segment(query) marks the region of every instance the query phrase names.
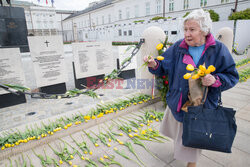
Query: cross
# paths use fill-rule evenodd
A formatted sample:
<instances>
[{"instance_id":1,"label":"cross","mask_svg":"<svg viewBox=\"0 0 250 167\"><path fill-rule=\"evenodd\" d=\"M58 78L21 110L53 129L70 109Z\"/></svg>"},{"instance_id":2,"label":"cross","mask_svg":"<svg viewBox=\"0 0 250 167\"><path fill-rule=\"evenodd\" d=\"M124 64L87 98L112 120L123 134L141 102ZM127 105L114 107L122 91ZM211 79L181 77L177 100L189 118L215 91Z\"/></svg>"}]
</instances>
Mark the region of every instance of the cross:
<instances>
[{"instance_id":1,"label":"cross","mask_svg":"<svg viewBox=\"0 0 250 167\"><path fill-rule=\"evenodd\" d=\"M51 43L46 40L47 41L43 43L46 43L47 48L48 47L48 43Z\"/></svg>"}]
</instances>

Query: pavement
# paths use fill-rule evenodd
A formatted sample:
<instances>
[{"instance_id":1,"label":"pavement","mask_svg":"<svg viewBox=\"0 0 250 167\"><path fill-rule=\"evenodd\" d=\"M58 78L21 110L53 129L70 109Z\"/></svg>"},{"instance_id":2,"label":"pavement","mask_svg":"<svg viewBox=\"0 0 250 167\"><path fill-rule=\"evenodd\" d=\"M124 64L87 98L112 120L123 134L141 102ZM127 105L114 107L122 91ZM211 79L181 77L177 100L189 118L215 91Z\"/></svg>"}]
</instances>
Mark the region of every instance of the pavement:
<instances>
[{"instance_id":1,"label":"pavement","mask_svg":"<svg viewBox=\"0 0 250 167\"><path fill-rule=\"evenodd\" d=\"M222 97L223 105L226 107L233 107L236 111L236 120L238 127L236 136L233 145L231 154L222 153L218 152L203 150L202 155L197 165L199 167L246 167L250 166L250 123L250 79L246 82L240 83L233 88L223 93ZM174 149L172 139L163 143L144 141L143 142L146 146L157 158L152 156L140 146L134 145L133 146L140 159L146 166L153 167L157 166L164 167L183 167L187 165L185 163L174 159L173 156ZM117 117L112 116L100 123L94 123L89 127L84 129L88 132L98 133L101 127L106 127L112 123L109 118L119 123L120 119L132 118L136 115L140 115L147 109L154 109L160 112L165 111L162 102L155 101L141 106L137 106L137 108L131 108L129 112L124 111L125 114ZM111 142L111 147L107 147L101 144L97 149L88 141L90 147L93 152L93 155L88 157L96 161L99 166L102 166L97 160L105 154L108 155L115 155L115 160L126 166L140 166L136 163L125 159L113 151L113 148L116 147L121 150L131 158L136 160L135 156L124 146L115 142ZM44 144L37 145L33 148L36 153L43 154L43 149L45 149L47 154L58 159L49 147L46 143L48 143L56 148L60 140L51 138L51 140L47 141ZM16 162L21 162L21 155L29 156L34 166L41 166L40 161L30 149L26 151L20 151L23 152L10 157L14 167ZM71 134L76 140L81 141L81 136L85 134L79 129L71 133L61 133L60 137L64 140L72 144L69 134ZM75 156L73 163L80 166L84 166L88 163ZM0 166L10 165L9 159L4 159L0 161ZM151 125L155 130L159 129L160 122L155 122ZM120 137L120 140L125 141L132 141L127 137ZM75 104L78 99L73 99ZM61 101L63 107L65 102ZM68 166L70 165L64 164L61 166ZM14 106L13 108L18 108L18 106ZM53 120L53 117L48 118ZM85 135L85 140L88 140ZM28 160L25 161L29 164ZM127 95L123 97L129 97ZM59 106L61 104L55 104ZM36 123L38 118L36 118Z\"/></svg>"}]
</instances>

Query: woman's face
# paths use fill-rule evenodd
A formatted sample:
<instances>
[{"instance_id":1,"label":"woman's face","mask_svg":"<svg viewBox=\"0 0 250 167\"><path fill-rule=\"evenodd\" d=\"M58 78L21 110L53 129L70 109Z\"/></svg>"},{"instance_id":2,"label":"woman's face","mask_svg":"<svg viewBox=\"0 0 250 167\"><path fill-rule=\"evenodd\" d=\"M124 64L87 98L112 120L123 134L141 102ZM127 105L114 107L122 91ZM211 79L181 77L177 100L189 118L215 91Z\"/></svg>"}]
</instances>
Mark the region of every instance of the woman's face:
<instances>
[{"instance_id":1,"label":"woman's face","mask_svg":"<svg viewBox=\"0 0 250 167\"><path fill-rule=\"evenodd\" d=\"M184 31L185 43L186 41L187 45L192 46L200 46L204 44L205 44L206 35L205 34L200 28L200 26L196 20L190 19L192 20L187 20L184 24Z\"/></svg>"}]
</instances>

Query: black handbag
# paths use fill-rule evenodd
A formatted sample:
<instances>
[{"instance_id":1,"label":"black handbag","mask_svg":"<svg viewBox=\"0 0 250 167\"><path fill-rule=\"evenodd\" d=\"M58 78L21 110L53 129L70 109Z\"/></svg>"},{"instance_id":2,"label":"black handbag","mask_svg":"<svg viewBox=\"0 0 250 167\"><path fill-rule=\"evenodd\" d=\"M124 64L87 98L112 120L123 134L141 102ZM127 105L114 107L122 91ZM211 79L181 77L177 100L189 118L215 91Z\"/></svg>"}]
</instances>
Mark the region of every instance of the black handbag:
<instances>
[{"instance_id":1,"label":"black handbag","mask_svg":"<svg viewBox=\"0 0 250 167\"><path fill-rule=\"evenodd\" d=\"M221 99L221 91L219 95L219 101L217 109L209 109L204 107L204 103L206 98L205 92L204 94L201 105L197 106L192 106L188 107L188 112L184 112L183 129L182 142L184 146L195 148L210 150L223 152L227 153L231 153L231 148L236 134L237 128L235 117L235 113L236 111L232 108L227 108L222 106ZM205 90L206 92L208 88L206 86Z\"/></svg>"}]
</instances>

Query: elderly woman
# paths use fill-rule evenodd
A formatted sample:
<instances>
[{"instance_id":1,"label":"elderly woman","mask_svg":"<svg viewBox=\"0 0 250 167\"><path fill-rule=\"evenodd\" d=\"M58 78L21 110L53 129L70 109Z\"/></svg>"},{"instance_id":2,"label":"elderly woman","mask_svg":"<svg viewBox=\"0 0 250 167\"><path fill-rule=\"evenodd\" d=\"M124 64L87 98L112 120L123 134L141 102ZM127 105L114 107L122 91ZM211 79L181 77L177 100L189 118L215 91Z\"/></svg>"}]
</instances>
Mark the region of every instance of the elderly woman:
<instances>
[{"instance_id":1,"label":"elderly woman","mask_svg":"<svg viewBox=\"0 0 250 167\"><path fill-rule=\"evenodd\" d=\"M174 140L174 158L186 162L188 167L195 167L202 150L183 146L182 144L183 120L184 111L180 108L188 101L189 86L188 81L183 78L183 75L187 73L186 66L191 63L195 67L205 64L206 67L213 65L216 69L215 71L202 77L202 83L204 86L208 86L208 91L207 98L205 102L205 108L215 108L218 104L218 98L220 90L223 91L233 87L238 81L239 77L235 67L235 63L226 46L222 43L214 39L211 33L212 22L209 13L202 10L201 8L190 13L184 20L184 39L178 41L165 52L161 55L164 57L164 61L159 61L152 58L144 57L144 61L148 63L149 70L150 72L159 76L168 75L169 81L169 92L167 93L166 100L168 105L161 127L161 132Z\"/></svg>"}]
</instances>

